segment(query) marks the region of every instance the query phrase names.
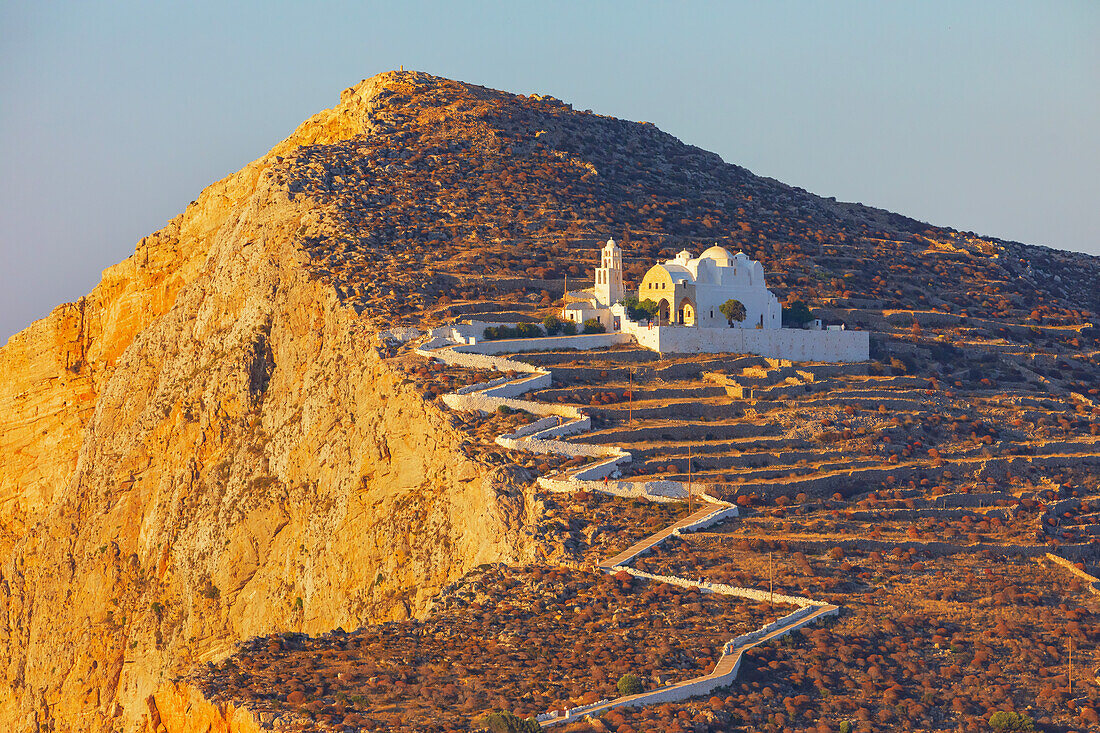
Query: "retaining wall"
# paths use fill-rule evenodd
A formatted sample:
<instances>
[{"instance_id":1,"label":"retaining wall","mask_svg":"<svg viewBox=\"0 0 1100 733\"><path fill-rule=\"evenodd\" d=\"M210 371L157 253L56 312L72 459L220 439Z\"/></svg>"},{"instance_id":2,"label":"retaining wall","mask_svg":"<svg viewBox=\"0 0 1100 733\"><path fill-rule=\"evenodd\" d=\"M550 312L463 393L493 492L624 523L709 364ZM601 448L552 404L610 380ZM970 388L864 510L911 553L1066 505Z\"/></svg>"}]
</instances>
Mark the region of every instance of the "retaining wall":
<instances>
[{"instance_id":1,"label":"retaining wall","mask_svg":"<svg viewBox=\"0 0 1100 733\"><path fill-rule=\"evenodd\" d=\"M575 457L599 458L609 455L608 449L581 443L571 443L555 440L543 440L531 438L514 438L502 435L495 439L496 444L509 449L540 454L551 454ZM614 454L613 464L624 456L618 454ZM624 459L629 460L630 456L626 454Z\"/></svg>"},{"instance_id":2,"label":"retaining wall","mask_svg":"<svg viewBox=\"0 0 1100 733\"><path fill-rule=\"evenodd\" d=\"M678 536L683 533L688 532L693 532L708 528L724 521L728 518L739 516L739 508L735 505L729 505L726 508L716 511L710 515L696 522L681 526L671 534Z\"/></svg>"},{"instance_id":3,"label":"retaining wall","mask_svg":"<svg viewBox=\"0 0 1100 733\"><path fill-rule=\"evenodd\" d=\"M426 348L417 348L416 353L421 356L431 359L438 359L448 364L461 366L469 368L502 371L512 371L530 373L539 373L543 371L531 365L516 361L482 354L470 353L458 350L458 348L470 348L467 346L431 350Z\"/></svg>"},{"instance_id":4,"label":"retaining wall","mask_svg":"<svg viewBox=\"0 0 1100 733\"><path fill-rule=\"evenodd\" d=\"M1097 578L1078 568L1068 559L1049 553L1044 556L1049 560L1065 568L1078 577L1086 581L1088 590L1095 595L1100 595L1100 579Z\"/></svg>"},{"instance_id":5,"label":"retaining wall","mask_svg":"<svg viewBox=\"0 0 1100 733\"><path fill-rule=\"evenodd\" d=\"M698 589L704 592L742 597L759 602L769 602L802 606L820 606L820 602L804 597L793 596L756 589L731 586L723 584L689 579L672 576L665 576L649 573L627 566L620 565L613 568L614 572L624 571L634 576L648 580L676 585L681 587Z\"/></svg>"},{"instance_id":6,"label":"retaining wall","mask_svg":"<svg viewBox=\"0 0 1100 733\"><path fill-rule=\"evenodd\" d=\"M595 491L625 498L636 498L662 502L682 501L686 496L686 488L679 482L665 480L645 482L623 481L609 481L606 485L601 481L588 481L573 479L558 479L541 476L538 480L540 487L556 493L571 493L579 491Z\"/></svg>"},{"instance_id":7,"label":"retaining wall","mask_svg":"<svg viewBox=\"0 0 1100 733\"><path fill-rule=\"evenodd\" d=\"M634 339L627 333L612 333L608 334L595 334L571 336L558 336L523 339L508 339L489 341L481 341L461 347L465 353L492 354L511 353L557 349L577 349L584 350L609 347L622 344L633 343Z\"/></svg>"}]
</instances>

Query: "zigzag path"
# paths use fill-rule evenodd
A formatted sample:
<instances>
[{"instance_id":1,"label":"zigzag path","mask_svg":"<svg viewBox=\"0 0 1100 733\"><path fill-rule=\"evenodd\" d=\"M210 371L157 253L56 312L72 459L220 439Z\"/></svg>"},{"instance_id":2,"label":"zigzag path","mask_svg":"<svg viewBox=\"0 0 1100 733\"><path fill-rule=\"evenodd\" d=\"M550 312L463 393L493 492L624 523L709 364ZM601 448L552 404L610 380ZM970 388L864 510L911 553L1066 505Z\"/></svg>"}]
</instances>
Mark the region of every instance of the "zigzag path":
<instances>
[{"instance_id":1,"label":"zigzag path","mask_svg":"<svg viewBox=\"0 0 1100 733\"><path fill-rule=\"evenodd\" d=\"M549 385L551 370L492 355L464 353L460 345L429 343L416 350L419 355L452 365L491 369L502 372L519 372L525 376L499 379L468 386L443 396L444 403L456 410L493 410L503 406L526 411L542 417L508 435L497 436L496 442L503 447L569 456L585 455L599 460L568 472L563 480L540 477L539 484L555 492L587 490L664 501L688 496L688 491L680 482L665 481L644 483L608 481L619 465L629 462L633 456L622 448L562 441L557 438L591 429L590 419L581 409L518 399L517 395ZM613 557L598 562L598 567L608 573L625 572L648 580L695 587L703 591L797 605L795 611L751 633L727 641L715 668L708 674L633 695L604 700L589 705L536 716L542 726L548 727L590 715L597 715L615 707L638 706L675 701L706 694L735 682L745 651L840 611L839 607L814 600L670 576L653 575L630 568L630 562L668 539L689 531L705 529L739 514L736 506L701 493L705 505L695 513L639 541Z\"/></svg>"}]
</instances>

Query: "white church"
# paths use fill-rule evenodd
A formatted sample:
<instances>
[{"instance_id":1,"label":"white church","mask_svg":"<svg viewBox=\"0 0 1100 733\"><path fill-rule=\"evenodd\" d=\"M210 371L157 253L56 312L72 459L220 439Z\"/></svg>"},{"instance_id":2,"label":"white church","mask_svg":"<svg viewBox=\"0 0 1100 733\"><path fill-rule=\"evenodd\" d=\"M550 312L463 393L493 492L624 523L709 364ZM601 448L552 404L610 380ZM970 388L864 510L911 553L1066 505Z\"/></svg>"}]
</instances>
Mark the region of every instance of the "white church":
<instances>
[{"instance_id":1,"label":"white church","mask_svg":"<svg viewBox=\"0 0 1100 733\"><path fill-rule=\"evenodd\" d=\"M628 318L623 302L622 251L611 238L602 249L593 288L566 293L562 316L579 324L594 318L609 332L630 334L641 345L662 353L750 353L777 358L812 361L861 361L869 359L869 333L831 328L826 331L782 328L782 307L774 294L767 289L762 264L741 252L734 254L716 244L695 258L686 249L671 260L653 266L645 273L637 293L639 301L651 300L659 306L653 321L635 322ZM729 299L743 303L747 317L731 324L719 309Z\"/></svg>"},{"instance_id":2,"label":"white church","mask_svg":"<svg viewBox=\"0 0 1100 733\"><path fill-rule=\"evenodd\" d=\"M782 309L777 298L767 289L762 265L741 252L733 256L723 247L714 244L696 259L687 250L681 251L676 258L650 268L643 278L637 293L639 301L650 300L659 305L654 325L725 328L730 324L719 309L728 300L738 300L745 306L746 318L732 326L743 328L778 329L782 324ZM601 251L601 266L596 269L594 289L568 294L562 316L579 323L594 317L609 330L621 330L625 309L620 305L624 298L621 248L610 238Z\"/></svg>"},{"instance_id":3,"label":"white church","mask_svg":"<svg viewBox=\"0 0 1100 733\"><path fill-rule=\"evenodd\" d=\"M686 250L680 252L675 259L653 266L644 277L638 291L639 300L651 300L659 304L658 325L671 325L724 328L730 325L718 308L730 299L740 301L746 308L746 319L733 322L732 327L778 329L782 324L782 309L777 298L767 289L762 265L741 252L733 255L716 243L696 259Z\"/></svg>"}]
</instances>

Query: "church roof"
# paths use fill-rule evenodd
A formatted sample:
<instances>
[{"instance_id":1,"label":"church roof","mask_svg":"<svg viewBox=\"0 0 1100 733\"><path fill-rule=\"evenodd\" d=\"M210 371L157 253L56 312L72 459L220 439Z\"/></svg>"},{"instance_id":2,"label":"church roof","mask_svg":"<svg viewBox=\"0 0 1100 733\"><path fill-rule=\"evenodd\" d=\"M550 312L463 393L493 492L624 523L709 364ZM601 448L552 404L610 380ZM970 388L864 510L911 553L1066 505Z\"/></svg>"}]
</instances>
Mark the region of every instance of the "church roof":
<instances>
[{"instance_id":1,"label":"church roof","mask_svg":"<svg viewBox=\"0 0 1100 733\"><path fill-rule=\"evenodd\" d=\"M671 279L675 282L681 280L686 279L690 282L694 282L694 277L691 271L686 267L682 265L674 263L665 263L661 265L668 273Z\"/></svg>"},{"instance_id":2,"label":"church roof","mask_svg":"<svg viewBox=\"0 0 1100 733\"><path fill-rule=\"evenodd\" d=\"M701 254L699 259L708 259L713 260L723 265L728 265L728 263L734 256L722 246L715 244L706 250Z\"/></svg>"}]
</instances>

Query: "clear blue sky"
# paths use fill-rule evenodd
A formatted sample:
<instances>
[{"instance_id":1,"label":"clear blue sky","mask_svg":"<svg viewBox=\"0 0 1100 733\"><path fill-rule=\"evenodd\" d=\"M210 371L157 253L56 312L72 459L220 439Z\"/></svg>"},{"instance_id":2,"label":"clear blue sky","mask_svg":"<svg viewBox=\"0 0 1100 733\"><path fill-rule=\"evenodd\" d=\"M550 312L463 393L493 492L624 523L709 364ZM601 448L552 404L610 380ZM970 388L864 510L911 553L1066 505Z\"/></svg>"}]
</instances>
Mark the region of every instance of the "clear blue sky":
<instances>
[{"instance_id":1,"label":"clear blue sky","mask_svg":"<svg viewBox=\"0 0 1100 733\"><path fill-rule=\"evenodd\" d=\"M686 142L720 153L725 160L823 195L880 206L933 223L1021 241L1100 254L1100 9L1097 0L965 2L542 2L424 3L29 2L0 1L0 340L95 286L102 269L130 255L138 238L159 228L208 184L256 158L312 113L337 103L340 91L363 78L400 66L516 92L553 94L583 109L655 124Z\"/></svg>"}]
</instances>

